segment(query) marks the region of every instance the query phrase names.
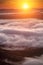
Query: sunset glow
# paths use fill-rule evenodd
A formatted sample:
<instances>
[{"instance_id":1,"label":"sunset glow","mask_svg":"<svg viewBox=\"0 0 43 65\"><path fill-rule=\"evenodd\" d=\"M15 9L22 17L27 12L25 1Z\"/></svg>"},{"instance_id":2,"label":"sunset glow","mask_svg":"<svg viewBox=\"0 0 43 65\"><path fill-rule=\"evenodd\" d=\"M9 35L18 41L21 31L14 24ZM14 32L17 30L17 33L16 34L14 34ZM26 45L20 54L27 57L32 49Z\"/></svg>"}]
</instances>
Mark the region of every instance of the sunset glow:
<instances>
[{"instance_id":1,"label":"sunset glow","mask_svg":"<svg viewBox=\"0 0 43 65\"><path fill-rule=\"evenodd\" d=\"M0 9L17 9L15 8L19 9L20 8L21 10L21 7L25 9L32 8L43 8L43 1L41 0L0 0Z\"/></svg>"},{"instance_id":2,"label":"sunset glow","mask_svg":"<svg viewBox=\"0 0 43 65\"><path fill-rule=\"evenodd\" d=\"M26 9L30 8L29 7L29 6L26 2L24 5L23 3L23 8Z\"/></svg>"}]
</instances>

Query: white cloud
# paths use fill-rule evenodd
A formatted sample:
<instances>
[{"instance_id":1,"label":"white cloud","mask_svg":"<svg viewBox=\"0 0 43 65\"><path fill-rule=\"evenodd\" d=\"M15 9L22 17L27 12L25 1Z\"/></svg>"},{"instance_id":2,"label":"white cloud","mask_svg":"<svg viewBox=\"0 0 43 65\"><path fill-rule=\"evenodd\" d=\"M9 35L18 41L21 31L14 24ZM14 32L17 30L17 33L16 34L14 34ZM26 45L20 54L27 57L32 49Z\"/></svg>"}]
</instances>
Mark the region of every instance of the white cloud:
<instances>
[{"instance_id":1,"label":"white cloud","mask_svg":"<svg viewBox=\"0 0 43 65\"><path fill-rule=\"evenodd\" d=\"M27 20L23 19L16 19L18 20L14 19L16 20L0 20L0 45L3 44L5 44L7 46L22 46L35 47L43 47L43 20L33 19L25 19Z\"/></svg>"}]
</instances>

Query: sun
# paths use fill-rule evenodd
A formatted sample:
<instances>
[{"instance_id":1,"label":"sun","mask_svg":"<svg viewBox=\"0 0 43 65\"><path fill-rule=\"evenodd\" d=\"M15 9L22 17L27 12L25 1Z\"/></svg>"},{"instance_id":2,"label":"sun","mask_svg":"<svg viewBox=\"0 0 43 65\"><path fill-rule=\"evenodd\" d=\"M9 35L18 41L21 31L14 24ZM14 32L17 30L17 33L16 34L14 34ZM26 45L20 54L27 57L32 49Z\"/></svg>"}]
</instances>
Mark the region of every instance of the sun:
<instances>
[{"instance_id":1,"label":"sun","mask_svg":"<svg viewBox=\"0 0 43 65\"><path fill-rule=\"evenodd\" d=\"M30 6L26 3L24 3L22 7L24 9L28 9L29 7Z\"/></svg>"}]
</instances>

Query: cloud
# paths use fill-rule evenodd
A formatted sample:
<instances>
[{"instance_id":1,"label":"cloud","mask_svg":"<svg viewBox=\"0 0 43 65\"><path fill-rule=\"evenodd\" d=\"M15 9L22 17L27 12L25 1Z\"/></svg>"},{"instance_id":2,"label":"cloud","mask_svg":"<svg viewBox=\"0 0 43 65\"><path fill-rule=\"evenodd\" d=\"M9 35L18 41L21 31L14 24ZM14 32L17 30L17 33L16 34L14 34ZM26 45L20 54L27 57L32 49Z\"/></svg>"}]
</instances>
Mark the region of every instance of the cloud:
<instances>
[{"instance_id":1,"label":"cloud","mask_svg":"<svg viewBox=\"0 0 43 65\"><path fill-rule=\"evenodd\" d=\"M1 4L6 2L8 0L0 0L0 2Z\"/></svg>"},{"instance_id":2,"label":"cloud","mask_svg":"<svg viewBox=\"0 0 43 65\"><path fill-rule=\"evenodd\" d=\"M25 60L22 65L43 65L43 60L42 62L43 58L43 55L41 56L38 58L39 57L35 58L25 58Z\"/></svg>"},{"instance_id":3,"label":"cloud","mask_svg":"<svg viewBox=\"0 0 43 65\"><path fill-rule=\"evenodd\" d=\"M2 3L11 2L27 2L25 1L32 2L43 2L43 0L0 0L1 5Z\"/></svg>"},{"instance_id":4,"label":"cloud","mask_svg":"<svg viewBox=\"0 0 43 65\"><path fill-rule=\"evenodd\" d=\"M43 20L33 19L25 19L27 20L23 19L19 19L15 20L0 20L0 45L4 45L8 47L13 47L14 49L14 46L20 46L21 48L21 46L34 47L43 47Z\"/></svg>"},{"instance_id":5,"label":"cloud","mask_svg":"<svg viewBox=\"0 0 43 65\"><path fill-rule=\"evenodd\" d=\"M7 59L6 58L5 62L12 64L16 65L14 64L19 65L19 64L24 65L43 65L43 55L39 57L32 58L28 57L30 58L26 57L24 58L23 62L19 63L10 61Z\"/></svg>"},{"instance_id":6,"label":"cloud","mask_svg":"<svg viewBox=\"0 0 43 65\"><path fill-rule=\"evenodd\" d=\"M1 5L2 4L8 2L16 2L16 0L0 0Z\"/></svg>"}]
</instances>

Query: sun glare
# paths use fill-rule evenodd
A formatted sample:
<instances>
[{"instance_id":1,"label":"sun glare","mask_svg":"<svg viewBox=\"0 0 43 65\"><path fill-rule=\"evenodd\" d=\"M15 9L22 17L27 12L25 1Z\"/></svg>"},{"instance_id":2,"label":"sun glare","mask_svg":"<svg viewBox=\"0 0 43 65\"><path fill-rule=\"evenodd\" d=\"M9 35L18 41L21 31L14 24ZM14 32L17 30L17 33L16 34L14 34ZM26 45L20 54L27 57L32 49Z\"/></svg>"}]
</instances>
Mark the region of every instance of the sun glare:
<instances>
[{"instance_id":1,"label":"sun glare","mask_svg":"<svg viewBox=\"0 0 43 65\"><path fill-rule=\"evenodd\" d=\"M26 2L24 5L23 3L23 8L26 9L30 8L29 7L29 6Z\"/></svg>"}]
</instances>

